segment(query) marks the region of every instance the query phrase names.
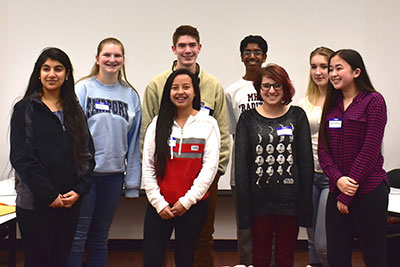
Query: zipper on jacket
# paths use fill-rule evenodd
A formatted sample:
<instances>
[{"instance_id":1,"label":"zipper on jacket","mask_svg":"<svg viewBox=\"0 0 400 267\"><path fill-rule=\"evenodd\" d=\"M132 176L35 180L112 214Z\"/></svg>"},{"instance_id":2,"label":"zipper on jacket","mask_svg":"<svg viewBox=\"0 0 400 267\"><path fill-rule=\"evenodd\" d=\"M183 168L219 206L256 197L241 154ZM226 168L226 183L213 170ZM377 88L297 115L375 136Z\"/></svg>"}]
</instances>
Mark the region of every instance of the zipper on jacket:
<instances>
[{"instance_id":1,"label":"zipper on jacket","mask_svg":"<svg viewBox=\"0 0 400 267\"><path fill-rule=\"evenodd\" d=\"M32 101L32 100L30 101L35 102L40 105L41 108L44 109L45 112L49 112L53 118L53 119L57 120L57 121L61 127L62 131L64 147L64 149L65 151L67 146L68 147L66 132L66 128L63 122L61 122L60 118L51 111L43 102L39 102L34 100Z\"/></svg>"},{"instance_id":2,"label":"zipper on jacket","mask_svg":"<svg viewBox=\"0 0 400 267\"><path fill-rule=\"evenodd\" d=\"M181 155L182 142L183 136L183 128L181 128L181 135L179 149L178 155Z\"/></svg>"},{"instance_id":3,"label":"zipper on jacket","mask_svg":"<svg viewBox=\"0 0 400 267\"><path fill-rule=\"evenodd\" d=\"M63 132L67 131L66 130L66 128L63 122L61 122L60 118L53 112L42 102L32 101L38 103L45 111L50 113L53 118L57 120L57 121L61 126Z\"/></svg>"},{"instance_id":4,"label":"zipper on jacket","mask_svg":"<svg viewBox=\"0 0 400 267\"><path fill-rule=\"evenodd\" d=\"M170 154L170 158L172 161L174 153L173 149L175 145L176 147L176 139L171 136L170 136L169 140Z\"/></svg>"}]
</instances>

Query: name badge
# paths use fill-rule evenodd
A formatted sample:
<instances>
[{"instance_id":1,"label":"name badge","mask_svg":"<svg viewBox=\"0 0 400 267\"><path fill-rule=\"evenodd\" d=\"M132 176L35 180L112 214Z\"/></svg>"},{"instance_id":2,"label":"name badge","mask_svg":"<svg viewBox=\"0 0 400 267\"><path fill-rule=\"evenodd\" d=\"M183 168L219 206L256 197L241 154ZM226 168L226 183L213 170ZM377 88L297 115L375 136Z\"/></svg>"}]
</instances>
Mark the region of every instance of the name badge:
<instances>
[{"instance_id":1,"label":"name badge","mask_svg":"<svg viewBox=\"0 0 400 267\"><path fill-rule=\"evenodd\" d=\"M293 134L291 126L286 126L282 127L278 127L277 130L277 135L280 136L292 136Z\"/></svg>"},{"instance_id":2,"label":"name badge","mask_svg":"<svg viewBox=\"0 0 400 267\"><path fill-rule=\"evenodd\" d=\"M199 146L197 145L192 145L191 147L191 151L199 151Z\"/></svg>"},{"instance_id":3,"label":"name badge","mask_svg":"<svg viewBox=\"0 0 400 267\"><path fill-rule=\"evenodd\" d=\"M95 108L98 110L108 111L110 110L109 105L108 103L96 102L95 104Z\"/></svg>"},{"instance_id":4,"label":"name badge","mask_svg":"<svg viewBox=\"0 0 400 267\"><path fill-rule=\"evenodd\" d=\"M201 105L200 113L201 112L202 112L208 115L210 115L210 108L206 106Z\"/></svg>"},{"instance_id":5,"label":"name badge","mask_svg":"<svg viewBox=\"0 0 400 267\"><path fill-rule=\"evenodd\" d=\"M175 147L176 145L176 138L175 137L171 137L169 140L169 147Z\"/></svg>"},{"instance_id":6,"label":"name badge","mask_svg":"<svg viewBox=\"0 0 400 267\"><path fill-rule=\"evenodd\" d=\"M340 118L333 118L329 120L329 128L337 129L342 127L342 119Z\"/></svg>"}]
</instances>

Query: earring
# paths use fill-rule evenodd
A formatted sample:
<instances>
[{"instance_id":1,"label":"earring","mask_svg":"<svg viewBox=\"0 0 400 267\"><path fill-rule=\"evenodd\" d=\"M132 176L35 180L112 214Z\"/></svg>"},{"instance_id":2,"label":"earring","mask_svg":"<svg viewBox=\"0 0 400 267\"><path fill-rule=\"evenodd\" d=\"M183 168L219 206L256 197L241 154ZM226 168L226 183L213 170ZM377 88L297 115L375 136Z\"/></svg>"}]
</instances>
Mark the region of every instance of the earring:
<instances>
[{"instance_id":1,"label":"earring","mask_svg":"<svg viewBox=\"0 0 400 267\"><path fill-rule=\"evenodd\" d=\"M40 76L38 79L40 80Z\"/></svg>"},{"instance_id":2,"label":"earring","mask_svg":"<svg viewBox=\"0 0 400 267\"><path fill-rule=\"evenodd\" d=\"M68 80L68 78L67 76L65 80Z\"/></svg>"}]
</instances>

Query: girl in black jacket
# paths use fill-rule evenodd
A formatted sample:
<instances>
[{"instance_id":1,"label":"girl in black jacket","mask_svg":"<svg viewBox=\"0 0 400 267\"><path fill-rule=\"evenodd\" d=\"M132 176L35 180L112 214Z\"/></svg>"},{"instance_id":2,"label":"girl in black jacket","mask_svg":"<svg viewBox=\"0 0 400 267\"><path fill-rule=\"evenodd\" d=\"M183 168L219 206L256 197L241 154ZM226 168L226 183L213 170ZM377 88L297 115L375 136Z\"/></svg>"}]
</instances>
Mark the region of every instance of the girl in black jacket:
<instances>
[{"instance_id":1,"label":"girl in black jacket","mask_svg":"<svg viewBox=\"0 0 400 267\"><path fill-rule=\"evenodd\" d=\"M94 149L91 137L88 131L85 118L75 95L71 63L67 55L58 48L47 48L41 54L36 62L25 94L22 100L15 104L11 120L10 144L11 142L10 159L12 166L15 170L17 183L16 188L17 193L16 208L17 219L22 237L25 256L25 266L65 266L78 218L80 198L89 188L94 164Z\"/></svg>"},{"instance_id":2,"label":"girl in black jacket","mask_svg":"<svg viewBox=\"0 0 400 267\"><path fill-rule=\"evenodd\" d=\"M312 218L312 208L313 158L309 126L306 114L301 108L294 106L288 106L294 93L294 89L287 73L283 68L275 64L268 64L261 72L259 79L255 84L258 95L263 101L263 105L251 110L242 113L237 124L235 139L235 175L238 209L238 219L240 229L251 229L252 237L252 263L253 267L270 266L272 242L273 236L275 239L275 265L279 267L292 267L294 262L294 254L299 229L299 225L305 227L311 226Z\"/></svg>"}]
</instances>

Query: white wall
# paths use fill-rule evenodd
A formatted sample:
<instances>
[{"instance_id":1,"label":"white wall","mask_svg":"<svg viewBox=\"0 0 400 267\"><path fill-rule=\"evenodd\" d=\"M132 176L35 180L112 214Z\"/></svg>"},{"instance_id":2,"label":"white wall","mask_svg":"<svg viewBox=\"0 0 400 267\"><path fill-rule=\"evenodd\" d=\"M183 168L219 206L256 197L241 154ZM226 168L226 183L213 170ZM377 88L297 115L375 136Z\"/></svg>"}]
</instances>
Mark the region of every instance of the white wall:
<instances>
[{"instance_id":1,"label":"white wall","mask_svg":"<svg viewBox=\"0 0 400 267\"><path fill-rule=\"evenodd\" d=\"M7 170L6 170L8 155L8 137L7 132L9 121L8 113L10 108L10 90L6 89L7 68L6 57L7 53L6 44L7 36L6 38L7 29L6 24L7 4L6 0L0 0L0 54L4 60L3 64L0 64L0 91L1 99L5 100L0 106L0 125L3 127L0 127L0 152L0 171L0 179L5 177Z\"/></svg>"},{"instance_id":2,"label":"white wall","mask_svg":"<svg viewBox=\"0 0 400 267\"><path fill-rule=\"evenodd\" d=\"M243 67L239 57L239 43L247 34L258 34L264 36L269 43L268 62L278 63L286 68L296 88L295 102L304 94L308 76L308 57L311 50L320 45L328 46L334 49L351 48L358 50L363 56L370 76L375 86L384 96L387 102L389 118L384 141L385 168L389 170L400 166L399 147L398 139L400 135L400 107L397 96L400 85L398 77L399 50L400 2L389 0L344 0L330 1L294 0L270 1L266 0L252 1L205 0L201 1L159 1L151 0L143 1L121 0L108 1L102 0L40 1L0 0L0 88L1 92L0 119L0 170L4 176L8 171L8 125L10 110L16 98L22 96L35 61L43 47L56 46L67 52L75 67L75 78L79 78L88 73L93 63L97 44L104 37L113 36L119 38L125 45L128 78L141 94L151 77L171 66L174 57L170 49L172 34L177 26L190 23L198 28L203 46L199 59L200 66L218 78L225 87L243 75ZM230 187L226 177L220 185L221 189Z\"/></svg>"}]
</instances>

